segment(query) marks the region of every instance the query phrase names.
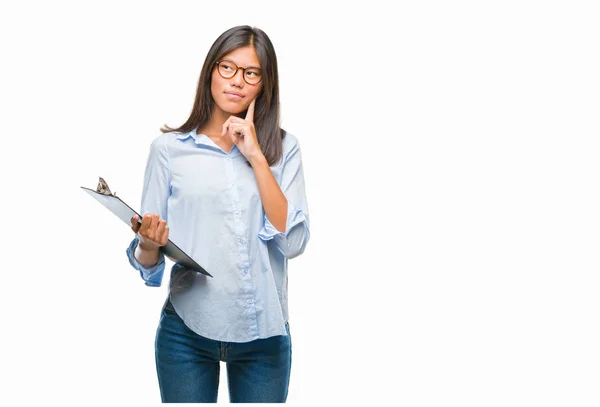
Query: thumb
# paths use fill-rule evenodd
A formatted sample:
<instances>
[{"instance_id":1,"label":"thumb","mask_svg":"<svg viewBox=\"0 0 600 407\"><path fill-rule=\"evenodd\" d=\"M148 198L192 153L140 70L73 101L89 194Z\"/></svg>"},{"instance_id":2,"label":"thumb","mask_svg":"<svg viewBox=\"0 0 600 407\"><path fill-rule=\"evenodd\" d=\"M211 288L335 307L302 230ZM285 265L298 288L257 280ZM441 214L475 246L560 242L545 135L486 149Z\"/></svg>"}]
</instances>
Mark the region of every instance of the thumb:
<instances>
[{"instance_id":1,"label":"thumb","mask_svg":"<svg viewBox=\"0 0 600 407\"><path fill-rule=\"evenodd\" d=\"M138 215L133 215L135 216L131 218L131 227L134 233L136 233L139 231L140 225L139 221L137 220L139 219Z\"/></svg>"},{"instance_id":2,"label":"thumb","mask_svg":"<svg viewBox=\"0 0 600 407\"><path fill-rule=\"evenodd\" d=\"M254 122L254 111L256 99L255 97L250 103L248 107L247 112L245 118L245 120L252 122Z\"/></svg>"}]
</instances>

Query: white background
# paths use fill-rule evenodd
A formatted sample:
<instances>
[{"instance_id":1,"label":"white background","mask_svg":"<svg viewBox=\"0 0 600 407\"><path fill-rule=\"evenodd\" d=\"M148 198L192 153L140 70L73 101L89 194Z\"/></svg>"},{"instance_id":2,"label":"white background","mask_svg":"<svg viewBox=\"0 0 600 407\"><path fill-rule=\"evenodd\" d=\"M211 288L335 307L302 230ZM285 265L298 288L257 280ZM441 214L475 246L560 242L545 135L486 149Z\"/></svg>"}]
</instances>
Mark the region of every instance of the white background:
<instances>
[{"instance_id":1,"label":"white background","mask_svg":"<svg viewBox=\"0 0 600 407\"><path fill-rule=\"evenodd\" d=\"M212 42L225 30L240 23L260 27L272 38L279 60L283 127L298 137L302 148L311 220L311 239L305 253L289 263L290 323L293 345L293 364L288 402L296 405L513 406L596 406L600 403L599 254L599 111L600 105L599 14L589 1L425 1L401 3L367 1L359 4L316 2L212 2L20 2L0 5L1 74L0 79L2 222L1 342L2 404L154 405L160 402L154 362L154 336L168 285L168 272L160 288L147 288L126 260L125 250L133 235L129 228L80 189L80 185L94 188L100 175L120 197L139 210L144 167L150 144L162 125L179 126L190 112L202 63ZM228 402L223 364L219 402Z\"/></svg>"}]
</instances>

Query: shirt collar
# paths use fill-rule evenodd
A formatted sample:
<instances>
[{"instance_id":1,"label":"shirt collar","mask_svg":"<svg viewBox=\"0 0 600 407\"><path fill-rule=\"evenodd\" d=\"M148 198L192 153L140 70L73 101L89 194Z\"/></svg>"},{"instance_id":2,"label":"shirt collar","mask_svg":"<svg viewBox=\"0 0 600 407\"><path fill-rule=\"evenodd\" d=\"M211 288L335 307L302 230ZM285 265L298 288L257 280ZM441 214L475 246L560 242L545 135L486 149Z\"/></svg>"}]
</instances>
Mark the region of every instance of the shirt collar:
<instances>
[{"instance_id":1,"label":"shirt collar","mask_svg":"<svg viewBox=\"0 0 600 407\"><path fill-rule=\"evenodd\" d=\"M194 129L187 133L183 133L177 136L177 139L182 140L182 141L187 139L191 136L193 138L196 144L209 144L210 141L210 146L214 144L206 135L202 134L196 134L197 128L194 128Z\"/></svg>"},{"instance_id":2,"label":"shirt collar","mask_svg":"<svg viewBox=\"0 0 600 407\"><path fill-rule=\"evenodd\" d=\"M187 133L183 133L177 136L177 140L178 139L182 141L186 140L190 137L194 139L196 145L203 145L219 149L219 151L222 151L209 137L202 133L198 135L196 132L198 128L194 128L193 130ZM229 154L229 155L233 157L241 154L241 153L235 144Z\"/></svg>"}]
</instances>

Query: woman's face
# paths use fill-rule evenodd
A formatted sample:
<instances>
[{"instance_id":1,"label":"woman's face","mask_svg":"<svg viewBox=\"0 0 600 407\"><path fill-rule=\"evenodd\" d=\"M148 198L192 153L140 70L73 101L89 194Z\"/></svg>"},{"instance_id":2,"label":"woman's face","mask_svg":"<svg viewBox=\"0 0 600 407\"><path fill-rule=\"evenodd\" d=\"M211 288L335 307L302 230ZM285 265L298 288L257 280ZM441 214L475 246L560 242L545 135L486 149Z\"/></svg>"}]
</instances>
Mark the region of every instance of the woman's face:
<instances>
[{"instance_id":1,"label":"woman's face","mask_svg":"<svg viewBox=\"0 0 600 407\"><path fill-rule=\"evenodd\" d=\"M236 72L234 76L228 79L224 78L218 71L218 67L216 63L212 73L211 88L211 92L215 105L214 110L220 110L226 116L238 114L246 110L253 99L258 95L261 90L263 85L262 81L257 84L248 84L244 79L244 71L240 69ZM232 62L240 68L244 68L252 67L261 68L259 60L254 47L250 46L246 46L237 49L225 55L220 61L226 60ZM252 80L253 73L247 70L247 79ZM234 70L229 69L230 73Z\"/></svg>"}]
</instances>

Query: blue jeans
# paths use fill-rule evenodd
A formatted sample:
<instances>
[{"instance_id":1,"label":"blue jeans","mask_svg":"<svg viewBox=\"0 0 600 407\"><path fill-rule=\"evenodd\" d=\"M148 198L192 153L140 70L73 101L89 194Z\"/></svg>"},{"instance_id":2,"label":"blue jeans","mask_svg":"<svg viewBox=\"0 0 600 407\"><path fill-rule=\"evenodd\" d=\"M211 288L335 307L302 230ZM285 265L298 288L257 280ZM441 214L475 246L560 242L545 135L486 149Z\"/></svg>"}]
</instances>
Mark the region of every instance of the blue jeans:
<instances>
[{"instance_id":1,"label":"blue jeans","mask_svg":"<svg viewBox=\"0 0 600 407\"><path fill-rule=\"evenodd\" d=\"M217 398L220 374L220 361L226 362L230 402L285 402L287 397L291 366L291 338L288 324L286 324L287 336L276 336L244 343L224 342L209 339L201 336L190 330L176 313L171 303L167 300L161 314L155 342L156 365L162 402L217 402Z\"/></svg>"}]
</instances>

